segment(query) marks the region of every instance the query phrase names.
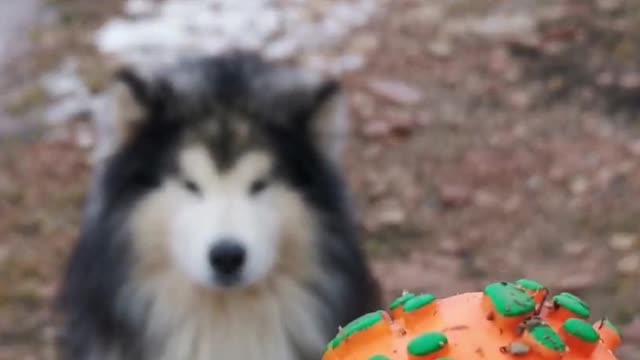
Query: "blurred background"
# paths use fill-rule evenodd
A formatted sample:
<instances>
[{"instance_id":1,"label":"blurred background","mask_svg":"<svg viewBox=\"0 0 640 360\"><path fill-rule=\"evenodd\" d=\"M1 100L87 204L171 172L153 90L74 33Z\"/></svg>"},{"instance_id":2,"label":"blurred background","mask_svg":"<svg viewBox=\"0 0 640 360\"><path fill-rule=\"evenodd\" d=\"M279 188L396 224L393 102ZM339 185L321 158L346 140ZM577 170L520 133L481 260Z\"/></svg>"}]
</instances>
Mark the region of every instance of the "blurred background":
<instances>
[{"instance_id":1,"label":"blurred background","mask_svg":"<svg viewBox=\"0 0 640 360\"><path fill-rule=\"evenodd\" d=\"M626 344L619 353L622 360L640 359L640 9L640 0L102 0L0 0L0 360L54 359L55 321L49 308L67 255L76 235L87 188L94 164L109 147L112 115L110 92L110 73L123 63L170 62L183 55L221 52L233 46L261 51L266 57L290 62L341 77L350 94L353 122L346 171L356 198L363 241L389 300L405 289L445 296L482 289L488 282L526 277L541 281L554 292L571 291L590 302L595 319L606 316L623 327Z\"/></svg>"}]
</instances>

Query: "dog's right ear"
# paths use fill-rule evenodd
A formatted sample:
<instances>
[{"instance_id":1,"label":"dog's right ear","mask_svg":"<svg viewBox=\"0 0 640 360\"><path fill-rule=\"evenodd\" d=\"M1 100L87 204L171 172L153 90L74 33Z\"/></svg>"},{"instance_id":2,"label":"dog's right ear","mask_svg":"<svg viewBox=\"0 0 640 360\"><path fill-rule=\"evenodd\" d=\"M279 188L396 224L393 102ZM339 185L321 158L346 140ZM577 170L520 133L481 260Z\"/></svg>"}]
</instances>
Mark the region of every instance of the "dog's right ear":
<instances>
[{"instance_id":1,"label":"dog's right ear","mask_svg":"<svg viewBox=\"0 0 640 360\"><path fill-rule=\"evenodd\" d=\"M119 147L127 142L132 136L149 117L150 110L153 105L154 99L154 87L151 80L143 76L131 68L122 68L115 73L115 84L113 88L114 124L114 143L115 147Z\"/></svg>"},{"instance_id":2,"label":"dog's right ear","mask_svg":"<svg viewBox=\"0 0 640 360\"><path fill-rule=\"evenodd\" d=\"M130 96L142 106L148 106L152 103L153 91L152 86L149 80L144 78L144 77L133 69L128 67L126 67L118 70L115 74L115 80L126 87L130 94Z\"/></svg>"}]
</instances>

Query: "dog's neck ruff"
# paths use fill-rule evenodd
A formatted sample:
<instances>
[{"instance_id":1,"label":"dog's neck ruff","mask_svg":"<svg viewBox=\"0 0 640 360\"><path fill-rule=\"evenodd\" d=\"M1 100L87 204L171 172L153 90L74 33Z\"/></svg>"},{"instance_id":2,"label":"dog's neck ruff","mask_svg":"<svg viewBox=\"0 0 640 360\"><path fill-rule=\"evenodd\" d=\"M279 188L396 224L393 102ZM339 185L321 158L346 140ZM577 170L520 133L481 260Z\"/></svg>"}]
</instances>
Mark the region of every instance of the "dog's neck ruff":
<instances>
[{"instance_id":1,"label":"dog's neck ruff","mask_svg":"<svg viewBox=\"0 0 640 360\"><path fill-rule=\"evenodd\" d=\"M295 279L280 275L260 288L221 294L214 294L207 290L195 288L181 280L159 277L136 288L132 286L125 296L130 296L128 313L142 328L144 335L145 359L170 360L209 360L213 359L276 360L296 360L320 357L316 349L322 349L327 340L322 323L327 317L326 308L310 290Z\"/></svg>"}]
</instances>

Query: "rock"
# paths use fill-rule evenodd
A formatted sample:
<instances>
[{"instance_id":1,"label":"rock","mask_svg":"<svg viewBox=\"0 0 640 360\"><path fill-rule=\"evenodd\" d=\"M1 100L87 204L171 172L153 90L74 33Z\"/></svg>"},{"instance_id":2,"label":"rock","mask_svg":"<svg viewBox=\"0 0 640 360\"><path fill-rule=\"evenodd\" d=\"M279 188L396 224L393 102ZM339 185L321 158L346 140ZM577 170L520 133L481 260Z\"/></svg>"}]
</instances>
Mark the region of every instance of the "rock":
<instances>
[{"instance_id":1,"label":"rock","mask_svg":"<svg viewBox=\"0 0 640 360\"><path fill-rule=\"evenodd\" d=\"M460 253L463 248L462 247L455 239L451 238L446 238L438 242L438 250L442 253L448 255L455 255Z\"/></svg>"},{"instance_id":2,"label":"rock","mask_svg":"<svg viewBox=\"0 0 640 360\"><path fill-rule=\"evenodd\" d=\"M510 93L508 97L508 102L510 106L518 110L524 110L531 106L532 100L532 95L525 91L515 91Z\"/></svg>"},{"instance_id":3,"label":"rock","mask_svg":"<svg viewBox=\"0 0 640 360\"><path fill-rule=\"evenodd\" d=\"M85 149L88 149L93 147L95 143L95 137L93 133L90 129L83 128L76 130L75 137L75 141L78 146Z\"/></svg>"},{"instance_id":4,"label":"rock","mask_svg":"<svg viewBox=\"0 0 640 360\"><path fill-rule=\"evenodd\" d=\"M598 186L604 187L608 186L615 177L617 175L618 175L616 171L610 167L604 166L597 170L597 171L594 177L595 179L594 183L600 185Z\"/></svg>"},{"instance_id":5,"label":"rock","mask_svg":"<svg viewBox=\"0 0 640 360\"><path fill-rule=\"evenodd\" d=\"M362 68L366 65L366 61L365 57L359 54L346 54L339 57L334 60L332 69L334 74L341 74L349 72L353 72L358 70Z\"/></svg>"},{"instance_id":6,"label":"rock","mask_svg":"<svg viewBox=\"0 0 640 360\"><path fill-rule=\"evenodd\" d=\"M532 175L534 176L530 176L527 180L527 187L529 190L536 191L541 190L544 186L545 181L544 177L543 177L539 175Z\"/></svg>"},{"instance_id":7,"label":"rock","mask_svg":"<svg viewBox=\"0 0 640 360\"><path fill-rule=\"evenodd\" d=\"M508 50L514 55L521 57L525 57L534 58L540 56L542 52L543 45L541 39L537 36L527 36L529 37L517 38L508 40L506 43Z\"/></svg>"},{"instance_id":8,"label":"rock","mask_svg":"<svg viewBox=\"0 0 640 360\"><path fill-rule=\"evenodd\" d=\"M631 173L636 169L637 165L638 164L634 161L630 160L626 160L621 162L615 166L615 173L621 175L627 175Z\"/></svg>"},{"instance_id":9,"label":"rock","mask_svg":"<svg viewBox=\"0 0 640 360\"><path fill-rule=\"evenodd\" d=\"M484 190L479 190L473 194L473 201L476 206L483 208L488 208L495 207L499 204L499 200L497 196L488 191Z\"/></svg>"},{"instance_id":10,"label":"rock","mask_svg":"<svg viewBox=\"0 0 640 360\"><path fill-rule=\"evenodd\" d=\"M564 3L558 2L553 3L549 3L549 5L542 8L539 14L539 19L545 21L557 21L566 18L572 9Z\"/></svg>"},{"instance_id":11,"label":"rock","mask_svg":"<svg viewBox=\"0 0 640 360\"><path fill-rule=\"evenodd\" d=\"M504 203L503 206L504 211L509 212L513 212L517 210L521 206L522 202L522 200L520 196L513 194L515 195L511 195Z\"/></svg>"},{"instance_id":12,"label":"rock","mask_svg":"<svg viewBox=\"0 0 640 360\"><path fill-rule=\"evenodd\" d=\"M612 72L608 71L604 71L602 72L596 76L596 80L595 81L597 85L604 88L612 86L615 82L615 77Z\"/></svg>"},{"instance_id":13,"label":"rock","mask_svg":"<svg viewBox=\"0 0 640 360\"><path fill-rule=\"evenodd\" d=\"M491 51L487 66L489 71L493 74L498 75L504 74L511 65L512 63L510 55L507 50L503 47L498 47Z\"/></svg>"},{"instance_id":14,"label":"rock","mask_svg":"<svg viewBox=\"0 0 640 360\"><path fill-rule=\"evenodd\" d=\"M574 178L571 182L570 187L570 191L575 195L580 195L584 193L588 190L590 185L588 180L584 177L579 176L579 177Z\"/></svg>"},{"instance_id":15,"label":"rock","mask_svg":"<svg viewBox=\"0 0 640 360\"><path fill-rule=\"evenodd\" d=\"M452 55L453 51L453 48L451 43L447 41L443 40L438 40L428 45L428 49L431 54L437 57L442 58L446 58Z\"/></svg>"},{"instance_id":16,"label":"rock","mask_svg":"<svg viewBox=\"0 0 640 360\"><path fill-rule=\"evenodd\" d=\"M384 147L380 144L376 143L370 143L365 146L363 150L363 158L369 161L374 161L378 159L384 151ZM379 178L375 172L374 176L375 178Z\"/></svg>"},{"instance_id":17,"label":"rock","mask_svg":"<svg viewBox=\"0 0 640 360\"><path fill-rule=\"evenodd\" d=\"M567 176L567 170L563 167L559 165L553 165L549 171L548 173L548 177L550 180L555 182L564 180Z\"/></svg>"},{"instance_id":18,"label":"rock","mask_svg":"<svg viewBox=\"0 0 640 360\"><path fill-rule=\"evenodd\" d=\"M377 214L377 220L380 225L385 226L395 226L402 225L406 220L406 212L399 208L388 208L381 211Z\"/></svg>"},{"instance_id":19,"label":"rock","mask_svg":"<svg viewBox=\"0 0 640 360\"><path fill-rule=\"evenodd\" d=\"M382 79L373 79L368 82L367 87L373 94L400 105L414 105L418 103L423 99L423 95L422 91L411 85L403 81Z\"/></svg>"},{"instance_id":20,"label":"rock","mask_svg":"<svg viewBox=\"0 0 640 360\"><path fill-rule=\"evenodd\" d=\"M598 9L605 11L612 11L620 9L623 4L623 0L597 0L596 3Z\"/></svg>"},{"instance_id":21,"label":"rock","mask_svg":"<svg viewBox=\"0 0 640 360\"><path fill-rule=\"evenodd\" d=\"M8 245L0 245L0 265L1 265L6 262L9 258L10 253Z\"/></svg>"},{"instance_id":22,"label":"rock","mask_svg":"<svg viewBox=\"0 0 640 360\"><path fill-rule=\"evenodd\" d=\"M379 224L373 219L369 216L362 215L358 217L358 222L362 229L365 233L370 234L376 233L379 229Z\"/></svg>"},{"instance_id":23,"label":"rock","mask_svg":"<svg viewBox=\"0 0 640 360\"><path fill-rule=\"evenodd\" d=\"M574 242L569 242L563 245L563 249L564 253L570 256L579 256L583 254L589 249L589 245L587 243L580 241L572 241Z\"/></svg>"},{"instance_id":24,"label":"rock","mask_svg":"<svg viewBox=\"0 0 640 360\"><path fill-rule=\"evenodd\" d=\"M640 156L640 140L635 140L628 144L627 147L628 151L634 156Z\"/></svg>"},{"instance_id":25,"label":"rock","mask_svg":"<svg viewBox=\"0 0 640 360\"><path fill-rule=\"evenodd\" d=\"M392 131L397 134L406 135L412 131L417 124L417 123L410 113L397 111L391 113L387 115L388 119L387 123L388 123Z\"/></svg>"},{"instance_id":26,"label":"rock","mask_svg":"<svg viewBox=\"0 0 640 360\"><path fill-rule=\"evenodd\" d=\"M357 53L361 53L368 54L378 49L379 45L379 41L377 37L373 34L360 34L353 37L350 41L349 46L349 50Z\"/></svg>"},{"instance_id":27,"label":"rock","mask_svg":"<svg viewBox=\"0 0 640 360\"><path fill-rule=\"evenodd\" d=\"M636 244L638 240L638 235L631 233L617 233L613 234L609 240L609 246L614 250L623 252L631 250Z\"/></svg>"},{"instance_id":28,"label":"rock","mask_svg":"<svg viewBox=\"0 0 640 360\"><path fill-rule=\"evenodd\" d=\"M617 268L618 272L624 275L632 275L637 274L640 267L640 254L634 254L630 254L626 255L619 260L617 264Z\"/></svg>"},{"instance_id":29,"label":"rock","mask_svg":"<svg viewBox=\"0 0 640 360\"><path fill-rule=\"evenodd\" d=\"M469 203L470 202L472 193L468 187L462 185L452 184L445 184L440 187L440 196L442 204L446 207L453 208L460 207Z\"/></svg>"},{"instance_id":30,"label":"rock","mask_svg":"<svg viewBox=\"0 0 640 360\"><path fill-rule=\"evenodd\" d=\"M356 91L351 97L351 102L355 112L364 119L371 119L375 115L374 111L375 105L374 99L369 95L365 93Z\"/></svg>"},{"instance_id":31,"label":"rock","mask_svg":"<svg viewBox=\"0 0 640 360\"><path fill-rule=\"evenodd\" d=\"M365 179L365 183L367 186L367 195L373 198L379 198L385 194L386 194L389 189L389 182L386 178L382 177L376 172L370 171L366 172Z\"/></svg>"},{"instance_id":32,"label":"rock","mask_svg":"<svg viewBox=\"0 0 640 360\"><path fill-rule=\"evenodd\" d=\"M434 2L419 2L420 6L409 11L401 21L410 25L423 27L437 25L447 18L444 14L444 11L441 5Z\"/></svg>"},{"instance_id":33,"label":"rock","mask_svg":"<svg viewBox=\"0 0 640 360\"><path fill-rule=\"evenodd\" d=\"M640 89L640 73L636 72L631 73L623 74L620 79L619 82L620 87L626 90L636 90Z\"/></svg>"},{"instance_id":34,"label":"rock","mask_svg":"<svg viewBox=\"0 0 640 360\"><path fill-rule=\"evenodd\" d=\"M546 83L546 87L548 91L555 92L560 91L562 88L566 86L566 81L560 76L552 76Z\"/></svg>"},{"instance_id":35,"label":"rock","mask_svg":"<svg viewBox=\"0 0 640 360\"><path fill-rule=\"evenodd\" d=\"M471 31L476 34L491 39L499 40L502 39L506 39L513 36L523 36L532 33L535 29L536 22L531 14L494 14L483 19L479 19L470 23Z\"/></svg>"},{"instance_id":36,"label":"rock","mask_svg":"<svg viewBox=\"0 0 640 360\"><path fill-rule=\"evenodd\" d=\"M374 120L372 121L366 121L362 128L363 135L370 138L379 138L387 136L391 133L391 126L387 122L379 120Z\"/></svg>"}]
</instances>

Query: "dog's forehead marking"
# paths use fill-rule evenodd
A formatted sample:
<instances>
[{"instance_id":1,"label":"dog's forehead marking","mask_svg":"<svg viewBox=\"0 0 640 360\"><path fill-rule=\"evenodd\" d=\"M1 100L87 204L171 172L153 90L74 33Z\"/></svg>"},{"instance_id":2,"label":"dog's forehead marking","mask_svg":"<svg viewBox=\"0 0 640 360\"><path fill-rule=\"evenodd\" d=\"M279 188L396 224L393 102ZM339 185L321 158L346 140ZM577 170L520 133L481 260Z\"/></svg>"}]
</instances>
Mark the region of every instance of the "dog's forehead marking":
<instances>
[{"instance_id":1,"label":"dog's forehead marking","mask_svg":"<svg viewBox=\"0 0 640 360\"><path fill-rule=\"evenodd\" d=\"M218 176L216 168L208 151L205 146L194 144L185 148L179 153L178 158L179 168L183 174L197 181L204 181L215 178Z\"/></svg>"},{"instance_id":2,"label":"dog's forehead marking","mask_svg":"<svg viewBox=\"0 0 640 360\"><path fill-rule=\"evenodd\" d=\"M251 181L258 177L266 175L270 170L273 164L273 159L265 151L257 149L250 150L242 154L238 154L231 166L221 169L215 164L215 158L206 146L202 145L190 145L180 152L178 159L180 169L183 175L195 181L205 183L221 185L222 182L227 181L241 183L246 183Z\"/></svg>"},{"instance_id":3,"label":"dog's forehead marking","mask_svg":"<svg viewBox=\"0 0 640 360\"><path fill-rule=\"evenodd\" d=\"M219 121L220 128L216 135L207 139L211 153L215 160L216 164L222 172L233 166L237 159L249 152L257 149L261 147L261 139L259 135L259 131L255 128L256 124L250 123L250 119L237 115L230 115L223 118Z\"/></svg>"},{"instance_id":4,"label":"dog's forehead marking","mask_svg":"<svg viewBox=\"0 0 640 360\"><path fill-rule=\"evenodd\" d=\"M206 148L214 164L218 171L223 172L231 168L238 159L248 152L263 149L264 139L253 120L240 114L218 112L208 116L195 125L186 134L184 141L186 147L191 147L197 145Z\"/></svg>"},{"instance_id":5,"label":"dog's forehead marking","mask_svg":"<svg viewBox=\"0 0 640 360\"><path fill-rule=\"evenodd\" d=\"M241 181L252 181L257 176L263 176L269 171L272 164L272 159L266 152L258 150L248 152L240 157L238 159L232 169L233 177Z\"/></svg>"}]
</instances>

